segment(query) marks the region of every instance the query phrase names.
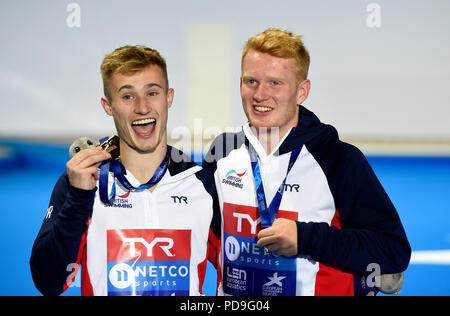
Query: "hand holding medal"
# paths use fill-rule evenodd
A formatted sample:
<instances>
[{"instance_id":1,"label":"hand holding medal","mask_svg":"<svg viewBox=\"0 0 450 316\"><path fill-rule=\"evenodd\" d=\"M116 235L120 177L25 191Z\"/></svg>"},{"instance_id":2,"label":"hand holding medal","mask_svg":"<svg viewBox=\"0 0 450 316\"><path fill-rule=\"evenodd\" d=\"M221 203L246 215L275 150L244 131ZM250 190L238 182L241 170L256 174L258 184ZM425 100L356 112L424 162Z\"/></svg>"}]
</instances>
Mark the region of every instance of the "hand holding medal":
<instances>
[{"instance_id":1,"label":"hand holding medal","mask_svg":"<svg viewBox=\"0 0 450 316\"><path fill-rule=\"evenodd\" d=\"M277 255L281 255L289 257L292 256L296 256L298 252L297 237L297 226L295 221L283 218L276 218L271 227L261 230L258 234L258 239L257 245L266 249L271 252Z\"/></svg>"},{"instance_id":2,"label":"hand holding medal","mask_svg":"<svg viewBox=\"0 0 450 316\"><path fill-rule=\"evenodd\" d=\"M125 188L131 191L147 189L160 181L166 172L169 161L167 152L165 157L152 178L148 182L137 187L132 186L128 181L124 175L120 161L120 139L117 135L111 137L100 140L101 143L96 146L92 140L86 137L79 138L71 145L69 151L71 159L66 165L70 183L74 187L87 190L91 190L95 188L98 180L99 182L99 191L102 202L106 204L112 204L115 199L115 179L111 191L108 195L108 175L111 169L118 180ZM100 168L100 176L97 169Z\"/></svg>"},{"instance_id":3,"label":"hand holding medal","mask_svg":"<svg viewBox=\"0 0 450 316\"><path fill-rule=\"evenodd\" d=\"M81 137L75 140L70 147L69 152L71 160L66 165L69 181L72 186L80 189L91 190L95 188L98 180L98 169L103 161L113 158L116 159L120 156L119 139L116 135L100 143L97 142L87 137Z\"/></svg>"},{"instance_id":4,"label":"hand holding medal","mask_svg":"<svg viewBox=\"0 0 450 316\"><path fill-rule=\"evenodd\" d=\"M95 188L97 183L98 177L98 169L102 162L111 158L111 155L100 147L93 147L82 150L79 150L69 161L66 165L67 172L69 179L70 184L74 187L81 189L87 190L91 190Z\"/></svg>"},{"instance_id":5,"label":"hand holding medal","mask_svg":"<svg viewBox=\"0 0 450 316\"><path fill-rule=\"evenodd\" d=\"M115 135L103 141L98 145L100 147L111 155L111 158L115 160L119 159L120 155L120 138Z\"/></svg>"}]
</instances>

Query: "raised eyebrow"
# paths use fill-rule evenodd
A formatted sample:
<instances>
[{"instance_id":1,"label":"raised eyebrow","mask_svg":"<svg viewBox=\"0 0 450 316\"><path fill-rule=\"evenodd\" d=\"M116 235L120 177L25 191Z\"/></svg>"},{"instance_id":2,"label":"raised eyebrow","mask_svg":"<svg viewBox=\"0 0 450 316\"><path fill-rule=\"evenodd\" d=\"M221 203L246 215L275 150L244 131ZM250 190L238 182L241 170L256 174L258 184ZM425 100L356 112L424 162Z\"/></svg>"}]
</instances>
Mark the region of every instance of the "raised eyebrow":
<instances>
[{"instance_id":1,"label":"raised eyebrow","mask_svg":"<svg viewBox=\"0 0 450 316\"><path fill-rule=\"evenodd\" d=\"M145 88L148 88L157 87L161 89L164 89L162 86L156 83L150 83L145 86Z\"/></svg>"},{"instance_id":2,"label":"raised eyebrow","mask_svg":"<svg viewBox=\"0 0 450 316\"><path fill-rule=\"evenodd\" d=\"M130 85L125 85L121 87L120 87L117 92L119 92L123 90L131 90L135 91L134 86ZM157 87L161 89L163 89L160 84L154 83L150 83L146 85L145 84L144 88L149 89L147 88Z\"/></svg>"},{"instance_id":3,"label":"raised eyebrow","mask_svg":"<svg viewBox=\"0 0 450 316\"><path fill-rule=\"evenodd\" d=\"M120 91L129 89L130 90L134 90L134 87L130 85L125 85L121 87L117 90L117 92L121 92Z\"/></svg>"}]
</instances>

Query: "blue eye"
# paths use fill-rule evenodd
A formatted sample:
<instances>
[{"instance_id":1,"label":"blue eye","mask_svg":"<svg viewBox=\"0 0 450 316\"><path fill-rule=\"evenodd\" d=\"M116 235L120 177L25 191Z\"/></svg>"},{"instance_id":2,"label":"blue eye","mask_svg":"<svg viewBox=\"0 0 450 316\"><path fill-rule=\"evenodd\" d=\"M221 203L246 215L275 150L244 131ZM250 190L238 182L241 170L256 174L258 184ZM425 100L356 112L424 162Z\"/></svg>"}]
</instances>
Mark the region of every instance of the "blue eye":
<instances>
[{"instance_id":1,"label":"blue eye","mask_svg":"<svg viewBox=\"0 0 450 316\"><path fill-rule=\"evenodd\" d=\"M244 82L247 84L251 85L255 85L257 82L255 79L247 78L243 80L245 81Z\"/></svg>"}]
</instances>

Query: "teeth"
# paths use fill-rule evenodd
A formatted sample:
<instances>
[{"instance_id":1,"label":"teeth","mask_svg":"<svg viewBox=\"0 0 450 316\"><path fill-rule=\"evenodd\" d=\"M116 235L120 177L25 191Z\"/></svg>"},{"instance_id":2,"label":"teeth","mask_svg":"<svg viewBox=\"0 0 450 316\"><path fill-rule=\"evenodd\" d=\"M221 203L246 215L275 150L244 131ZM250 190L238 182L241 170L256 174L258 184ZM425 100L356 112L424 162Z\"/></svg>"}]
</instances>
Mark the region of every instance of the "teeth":
<instances>
[{"instance_id":1,"label":"teeth","mask_svg":"<svg viewBox=\"0 0 450 316\"><path fill-rule=\"evenodd\" d=\"M262 106L255 106L255 109L260 112L267 112L272 110L273 109L268 107Z\"/></svg>"},{"instance_id":2,"label":"teeth","mask_svg":"<svg viewBox=\"0 0 450 316\"><path fill-rule=\"evenodd\" d=\"M151 124L149 123L155 123L156 121L155 119L151 118L147 119L139 120L132 122L133 127L134 126L141 125Z\"/></svg>"}]
</instances>

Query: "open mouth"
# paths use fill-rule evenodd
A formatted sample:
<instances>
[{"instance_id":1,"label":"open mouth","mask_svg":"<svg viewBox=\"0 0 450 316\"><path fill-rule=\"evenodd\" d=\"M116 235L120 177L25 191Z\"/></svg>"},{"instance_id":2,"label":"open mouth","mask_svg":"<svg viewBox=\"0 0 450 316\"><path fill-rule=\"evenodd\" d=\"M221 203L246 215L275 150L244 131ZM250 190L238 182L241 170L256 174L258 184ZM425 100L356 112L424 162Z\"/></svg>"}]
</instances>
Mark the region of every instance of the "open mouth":
<instances>
[{"instance_id":1,"label":"open mouth","mask_svg":"<svg viewBox=\"0 0 450 316\"><path fill-rule=\"evenodd\" d=\"M139 136L145 138L147 138L151 136L155 128L156 124L156 119L152 118L145 118L147 119L142 119L133 121L131 125L135 133Z\"/></svg>"},{"instance_id":2,"label":"open mouth","mask_svg":"<svg viewBox=\"0 0 450 316\"><path fill-rule=\"evenodd\" d=\"M269 112L273 110L273 108L265 106L255 106L252 108L254 108L256 112L260 112L262 113Z\"/></svg>"},{"instance_id":3,"label":"open mouth","mask_svg":"<svg viewBox=\"0 0 450 316\"><path fill-rule=\"evenodd\" d=\"M148 118L148 119L137 120L132 122L132 126L146 126L150 124L156 123L156 119L152 118Z\"/></svg>"}]
</instances>

